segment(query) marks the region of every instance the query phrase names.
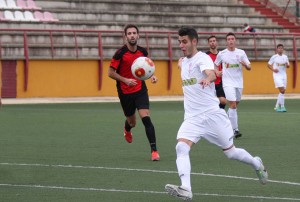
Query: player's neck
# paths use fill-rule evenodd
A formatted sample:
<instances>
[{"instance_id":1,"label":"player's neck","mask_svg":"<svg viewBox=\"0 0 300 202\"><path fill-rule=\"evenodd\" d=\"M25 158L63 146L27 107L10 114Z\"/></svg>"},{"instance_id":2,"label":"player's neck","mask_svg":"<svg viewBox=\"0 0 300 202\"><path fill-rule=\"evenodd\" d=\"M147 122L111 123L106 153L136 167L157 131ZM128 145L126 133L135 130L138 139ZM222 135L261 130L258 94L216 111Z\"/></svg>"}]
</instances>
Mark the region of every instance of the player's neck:
<instances>
[{"instance_id":1,"label":"player's neck","mask_svg":"<svg viewBox=\"0 0 300 202\"><path fill-rule=\"evenodd\" d=\"M198 53L198 50L196 49L194 49L191 55L185 57L190 58L191 58Z\"/></svg>"},{"instance_id":2,"label":"player's neck","mask_svg":"<svg viewBox=\"0 0 300 202\"><path fill-rule=\"evenodd\" d=\"M218 50L216 49L210 49L210 51L211 53L216 55L217 53L218 55Z\"/></svg>"},{"instance_id":3,"label":"player's neck","mask_svg":"<svg viewBox=\"0 0 300 202\"><path fill-rule=\"evenodd\" d=\"M235 47L228 47L226 48L230 51L234 51L235 49Z\"/></svg>"},{"instance_id":4,"label":"player's neck","mask_svg":"<svg viewBox=\"0 0 300 202\"><path fill-rule=\"evenodd\" d=\"M127 48L132 52L135 52L137 49L137 45L133 45L127 44Z\"/></svg>"}]
</instances>

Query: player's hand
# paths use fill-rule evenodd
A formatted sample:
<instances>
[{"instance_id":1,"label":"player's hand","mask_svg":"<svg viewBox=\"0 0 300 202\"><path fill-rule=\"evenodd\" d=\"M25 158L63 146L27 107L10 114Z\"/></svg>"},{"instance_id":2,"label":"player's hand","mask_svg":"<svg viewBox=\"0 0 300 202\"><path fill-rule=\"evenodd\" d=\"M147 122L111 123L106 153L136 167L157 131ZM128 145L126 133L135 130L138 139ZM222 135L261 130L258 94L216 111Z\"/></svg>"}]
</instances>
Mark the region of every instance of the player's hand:
<instances>
[{"instance_id":1,"label":"player's hand","mask_svg":"<svg viewBox=\"0 0 300 202\"><path fill-rule=\"evenodd\" d=\"M216 70L215 71L216 76L221 77L222 77L222 71Z\"/></svg>"},{"instance_id":2,"label":"player's hand","mask_svg":"<svg viewBox=\"0 0 300 202\"><path fill-rule=\"evenodd\" d=\"M134 79L126 79L125 83L129 86L133 86L137 85L137 81Z\"/></svg>"},{"instance_id":3,"label":"player's hand","mask_svg":"<svg viewBox=\"0 0 300 202\"><path fill-rule=\"evenodd\" d=\"M251 66L246 64L245 62L241 60L240 63L244 66L246 66L244 67L248 70L251 70Z\"/></svg>"},{"instance_id":4,"label":"player's hand","mask_svg":"<svg viewBox=\"0 0 300 202\"><path fill-rule=\"evenodd\" d=\"M158 78L154 75L149 79L151 79L151 83L157 83L158 82Z\"/></svg>"},{"instance_id":5,"label":"player's hand","mask_svg":"<svg viewBox=\"0 0 300 202\"><path fill-rule=\"evenodd\" d=\"M201 84L203 89L208 86L210 87L211 81L207 78L203 79L199 82L200 86Z\"/></svg>"},{"instance_id":6,"label":"player's hand","mask_svg":"<svg viewBox=\"0 0 300 202\"><path fill-rule=\"evenodd\" d=\"M273 72L278 73L280 71L277 69L273 69Z\"/></svg>"}]
</instances>

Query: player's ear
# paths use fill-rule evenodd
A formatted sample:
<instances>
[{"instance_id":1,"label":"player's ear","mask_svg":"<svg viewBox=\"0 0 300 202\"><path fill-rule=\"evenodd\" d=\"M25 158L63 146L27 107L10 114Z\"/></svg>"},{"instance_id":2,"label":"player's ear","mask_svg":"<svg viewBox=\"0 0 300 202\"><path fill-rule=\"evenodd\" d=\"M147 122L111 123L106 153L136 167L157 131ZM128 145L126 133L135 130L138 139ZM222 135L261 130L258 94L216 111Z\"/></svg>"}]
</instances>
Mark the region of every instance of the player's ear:
<instances>
[{"instance_id":1,"label":"player's ear","mask_svg":"<svg viewBox=\"0 0 300 202\"><path fill-rule=\"evenodd\" d=\"M196 38L192 39L192 44L197 45L198 42Z\"/></svg>"}]
</instances>

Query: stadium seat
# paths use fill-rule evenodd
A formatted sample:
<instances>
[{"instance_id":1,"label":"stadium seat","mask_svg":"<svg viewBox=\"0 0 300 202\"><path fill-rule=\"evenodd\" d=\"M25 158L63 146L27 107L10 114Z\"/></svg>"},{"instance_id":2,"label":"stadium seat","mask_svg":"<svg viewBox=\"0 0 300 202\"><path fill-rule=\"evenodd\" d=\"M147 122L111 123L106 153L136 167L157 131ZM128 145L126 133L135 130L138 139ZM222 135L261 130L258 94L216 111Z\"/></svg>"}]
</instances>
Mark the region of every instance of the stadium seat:
<instances>
[{"instance_id":1,"label":"stadium seat","mask_svg":"<svg viewBox=\"0 0 300 202\"><path fill-rule=\"evenodd\" d=\"M35 2L32 0L27 0L27 8L30 9L37 10L41 10L41 7L36 6Z\"/></svg>"},{"instance_id":2,"label":"stadium seat","mask_svg":"<svg viewBox=\"0 0 300 202\"><path fill-rule=\"evenodd\" d=\"M19 11L16 11L14 12L15 20L20 21L25 21L25 16L24 18L23 12Z\"/></svg>"},{"instance_id":3,"label":"stadium seat","mask_svg":"<svg viewBox=\"0 0 300 202\"><path fill-rule=\"evenodd\" d=\"M15 18L13 12L12 12L8 10L6 10L5 12L4 10L4 15L5 19L10 20L15 20Z\"/></svg>"},{"instance_id":4,"label":"stadium seat","mask_svg":"<svg viewBox=\"0 0 300 202\"><path fill-rule=\"evenodd\" d=\"M44 13L44 18L46 21L55 22L59 21L59 20L54 18L52 14L53 13L51 13L47 11L45 12Z\"/></svg>"},{"instance_id":5,"label":"stadium seat","mask_svg":"<svg viewBox=\"0 0 300 202\"><path fill-rule=\"evenodd\" d=\"M35 11L34 14L34 18L40 21L46 21L44 17L43 13L42 13L39 11Z\"/></svg>"},{"instance_id":6,"label":"stadium seat","mask_svg":"<svg viewBox=\"0 0 300 202\"><path fill-rule=\"evenodd\" d=\"M35 22L40 20L34 18L33 13L30 11L26 11L25 10L24 15L26 21L30 21Z\"/></svg>"},{"instance_id":7,"label":"stadium seat","mask_svg":"<svg viewBox=\"0 0 300 202\"><path fill-rule=\"evenodd\" d=\"M0 8L2 9L5 8L3 9L7 8L7 4L6 4L5 0L0 0Z\"/></svg>"},{"instance_id":8,"label":"stadium seat","mask_svg":"<svg viewBox=\"0 0 300 202\"><path fill-rule=\"evenodd\" d=\"M7 0L7 8L12 9L21 9L21 8L17 6L14 0Z\"/></svg>"},{"instance_id":9,"label":"stadium seat","mask_svg":"<svg viewBox=\"0 0 300 202\"><path fill-rule=\"evenodd\" d=\"M23 9L27 9L27 5L25 1L23 0L17 0L17 6Z\"/></svg>"},{"instance_id":10,"label":"stadium seat","mask_svg":"<svg viewBox=\"0 0 300 202\"><path fill-rule=\"evenodd\" d=\"M7 20L4 16L1 10L0 13L0 21L7 21Z\"/></svg>"}]
</instances>

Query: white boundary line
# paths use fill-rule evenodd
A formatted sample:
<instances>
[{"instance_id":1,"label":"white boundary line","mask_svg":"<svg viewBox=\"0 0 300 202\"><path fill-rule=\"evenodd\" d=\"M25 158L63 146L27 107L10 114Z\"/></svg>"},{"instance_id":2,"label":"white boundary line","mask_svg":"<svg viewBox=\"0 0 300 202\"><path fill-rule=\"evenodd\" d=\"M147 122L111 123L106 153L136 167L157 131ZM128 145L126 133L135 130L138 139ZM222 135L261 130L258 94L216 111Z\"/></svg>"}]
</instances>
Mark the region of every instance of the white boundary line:
<instances>
[{"instance_id":1,"label":"white boundary line","mask_svg":"<svg viewBox=\"0 0 300 202\"><path fill-rule=\"evenodd\" d=\"M131 171L144 172L163 173L174 174L178 173L175 171L169 171L157 170L145 169L123 168L117 168L97 166L76 166L72 165L48 164L38 164L16 163L4 163L3 161L0 165L5 166L21 166L38 167L61 168L84 169L95 169L116 170ZM166 194L166 192L162 192L146 190L128 190L114 189L92 188L69 187L57 186L36 185L18 184L0 184L1 187L11 187L30 188L51 189L70 190L89 191L112 192L138 193L161 194ZM300 198L275 197L256 196L238 195L228 195L212 193L193 193L194 195L203 196L225 197L238 198L249 198L256 199L275 200L298 201L300 201ZM258 180L254 178L239 177L237 176L221 175L202 173L190 173L193 175L210 176L215 177L232 178L236 179L253 180ZM269 180L269 182L284 184L300 186L300 183L295 182L281 181Z\"/></svg>"},{"instance_id":2,"label":"white boundary line","mask_svg":"<svg viewBox=\"0 0 300 202\"><path fill-rule=\"evenodd\" d=\"M31 104L52 103L91 103L112 102L119 102L119 98L116 96L99 96L97 97L55 97L33 98L2 98L2 103L5 104ZM242 100L252 100L273 99L277 99L278 94L263 94L261 95L243 95ZM150 96L150 101L183 101L183 95L179 95L177 96ZM285 99L300 99L300 94L285 94Z\"/></svg>"},{"instance_id":3,"label":"white boundary line","mask_svg":"<svg viewBox=\"0 0 300 202\"><path fill-rule=\"evenodd\" d=\"M130 190L112 189L92 188L85 188L73 187L53 186L36 185L32 185L20 184L21 185L13 184L0 184L0 186L5 187L9 187L30 188L51 189L69 190L90 191L111 192L115 192L134 193L138 193L159 194L168 194L165 192L154 191L144 190ZM257 196L237 195L226 195L222 194L204 193L193 193L194 195L203 196L225 197L238 198L249 198L256 199L277 200L281 200L296 201L300 201L300 198L273 197Z\"/></svg>"},{"instance_id":4,"label":"white boundary line","mask_svg":"<svg viewBox=\"0 0 300 202\"><path fill-rule=\"evenodd\" d=\"M0 165L7 166L18 166L39 167L60 168L86 169L96 169L113 170L132 171L143 172L164 173L173 174L177 174L177 171L172 171L156 170L146 169L126 168L116 168L110 167L94 166L90 166L70 165L50 164L37 164L17 163L8 163L2 162ZM202 173L191 173L191 175L208 176L215 177L230 178L235 179L252 180L256 181L259 179L255 178L241 177L237 176L223 175L216 174ZM272 180L268 180L268 182L291 185L300 186L299 182L282 181Z\"/></svg>"}]
</instances>

